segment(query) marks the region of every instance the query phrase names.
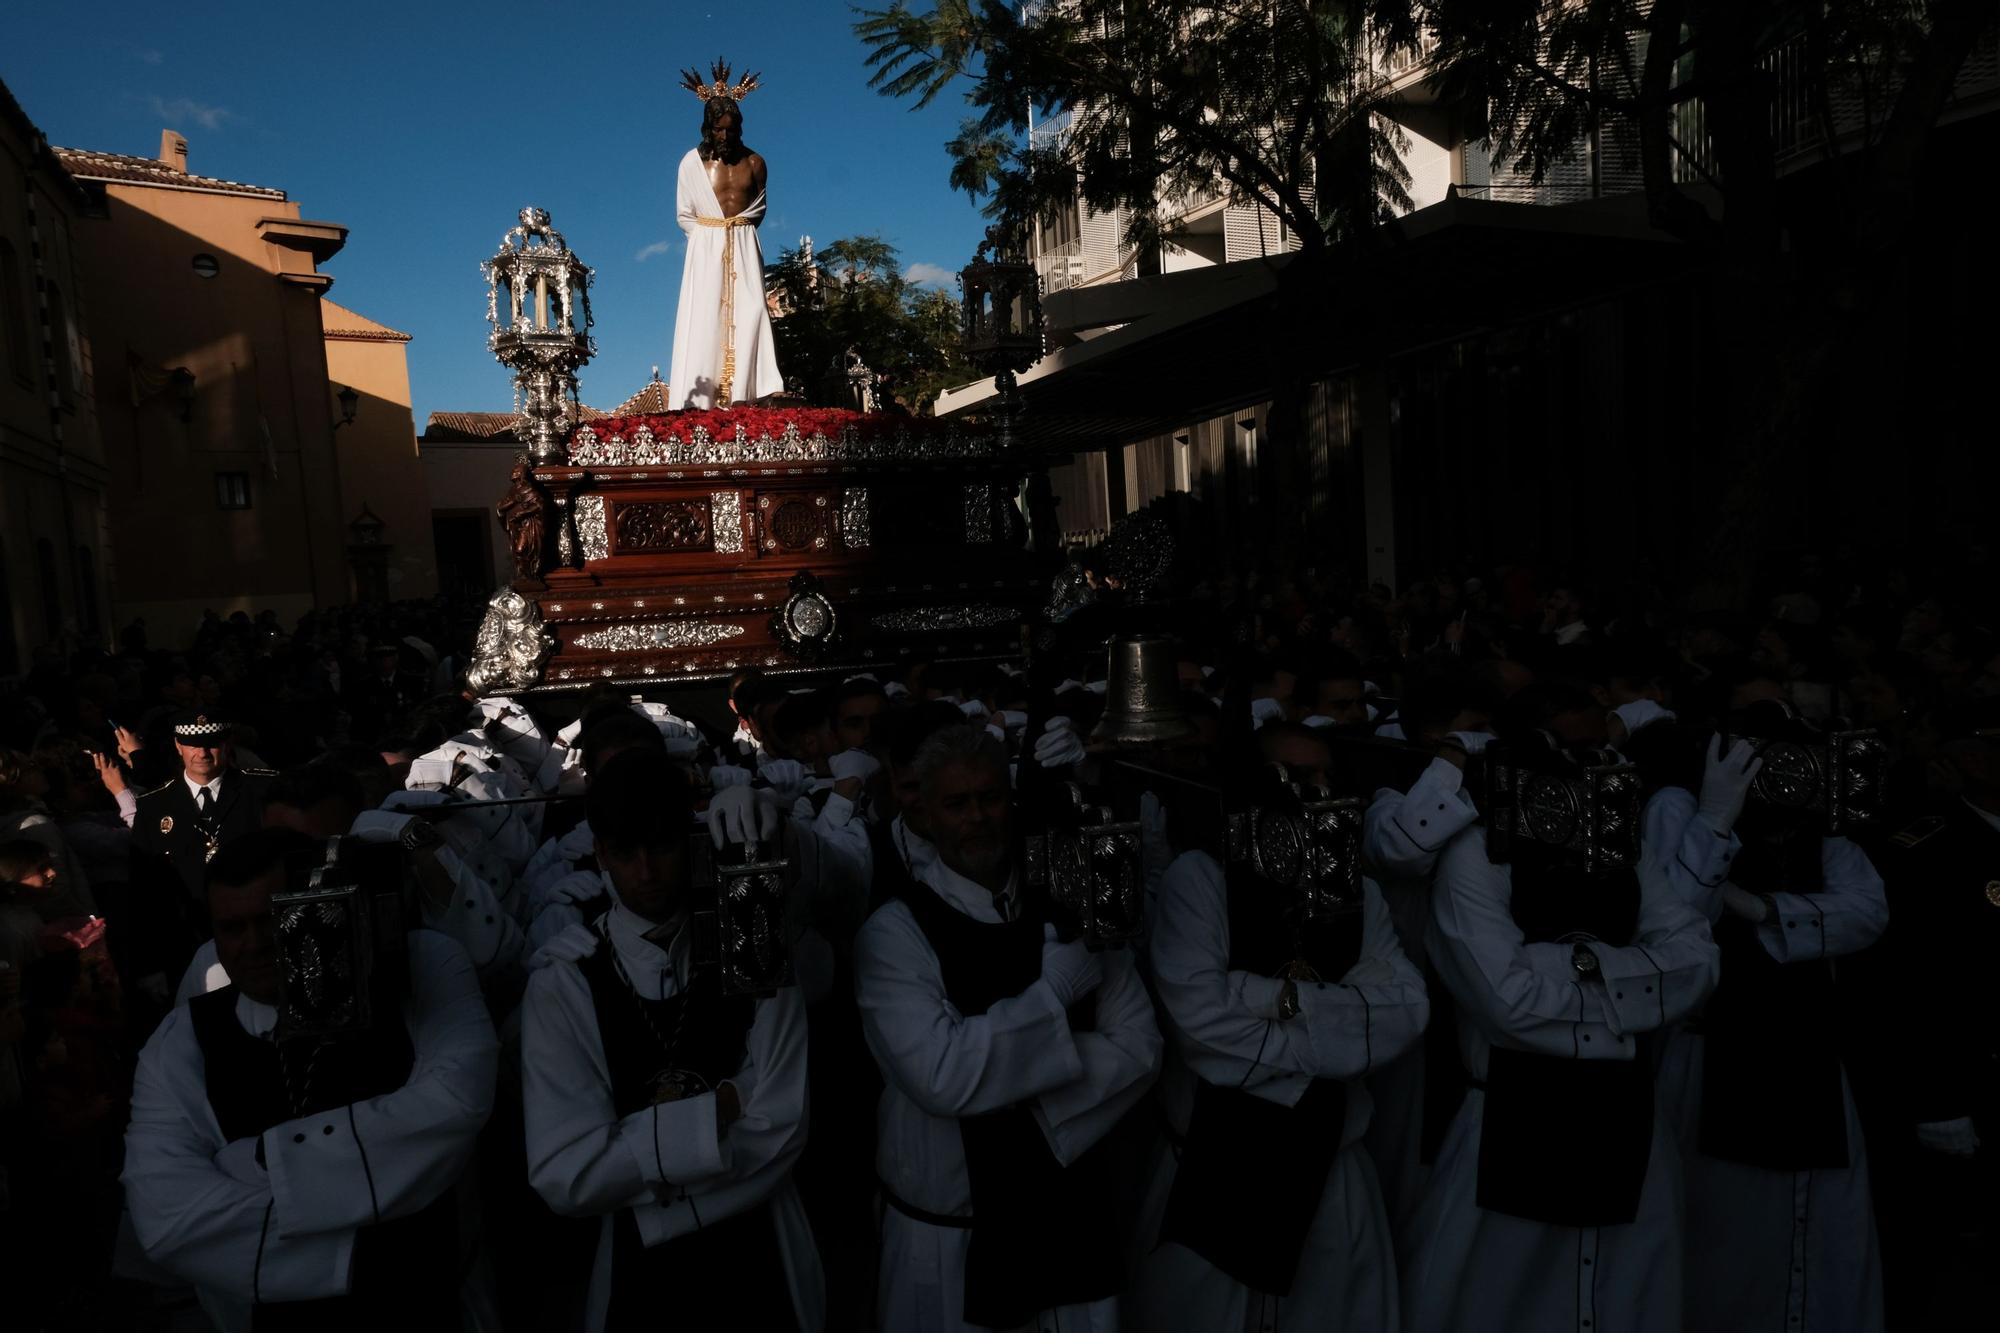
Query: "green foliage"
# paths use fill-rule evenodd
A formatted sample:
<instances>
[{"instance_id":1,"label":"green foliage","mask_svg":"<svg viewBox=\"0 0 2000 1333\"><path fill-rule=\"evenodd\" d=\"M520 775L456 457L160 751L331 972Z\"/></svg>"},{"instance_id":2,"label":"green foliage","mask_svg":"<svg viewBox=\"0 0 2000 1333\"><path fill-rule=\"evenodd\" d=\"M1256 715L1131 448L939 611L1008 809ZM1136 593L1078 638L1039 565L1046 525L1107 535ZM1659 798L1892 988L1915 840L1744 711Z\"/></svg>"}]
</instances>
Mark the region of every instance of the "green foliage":
<instances>
[{"instance_id":1,"label":"green foliage","mask_svg":"<svg viewBox=\"0 0 2000 1333\"><path fill-rule=\"evenodd\" d=\"M766 271L766 289L776 296L780 313L773 326L775 349L787 376L817 406L851 406L845 369L847 352L852 348L870 370L890 375L894 397L913 413L928 414L940 390L979 378L962 352L958 302L951 294L910 283L903 273L896 248L877 235L838 239L813 254L802 247L785 251Z\"/></svg>"},{"instance_id":2,"label":"green foliage","mask_svg":"<svg viewBox=\"0 0 2000 1333\"><path fill-rule=\"evenodd\" d=\"M1380 0L1065 0L1030 7L1024 19L998 0L937 0L922 14L896 0L888 9L860 11L855 30L870 50L871 83L881 92L927 105L958 79L974 114L950 143L952 185L985 202L988 213L1010 229L1081 196L1096 211L1128 210L1127 243L1148 248L1160 238L1160 201L1190 196L1224 182L1234 198L1271 210L1309 249L1367 228L1386 214L1410 208L1399 130L1372 112L1385 81L1368 52L1381 42L1376 11L1409 29L1411 5ZM1052 135L1029 132L1060 114L1068 123Z\"/></svg>"}]
</instances>

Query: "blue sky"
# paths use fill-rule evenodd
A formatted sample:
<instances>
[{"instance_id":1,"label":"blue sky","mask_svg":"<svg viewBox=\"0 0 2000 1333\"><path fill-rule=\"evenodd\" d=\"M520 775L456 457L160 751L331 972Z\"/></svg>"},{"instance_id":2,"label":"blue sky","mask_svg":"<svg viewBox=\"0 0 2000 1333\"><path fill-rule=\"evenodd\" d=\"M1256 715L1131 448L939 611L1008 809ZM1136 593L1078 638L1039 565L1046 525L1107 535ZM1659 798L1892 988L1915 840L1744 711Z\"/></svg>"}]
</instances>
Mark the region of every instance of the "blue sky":
<instances>
[{"instance_id":1,"label":"blue sky","mask_svg":"<svg viewBox=\"0 0 2000 1333\"><path fill-rule=\"evenodd\" d=\"M599 355L581 374L584 401L608 408L638 389L656 363L666 375L683 246L673 219L673 168L698 135L700 103L679 85L678 69L722 57L763 72L765 85L745 101L746 140L770 162L773 202L763 233L767 258L808 232L818 243L873 232L892 242L916 276L944 277L968 260L984 229L974 203L948 189L946 142L964 111L950 95L922 113L871 91L845 0L657 0L649 4L450 4L429 0L313 6L235 3L43 5L11 21L0 76L54 144L154 156L163 126L188 135L192 172L286 189L307 216L350 226L347 247L327 264L334 300L415 336L408 353L418 422L438 410L506 410L512 398L507 373L484 351L484 287L477 270L524 204L540 204L597 276L593 299Z\"/></svg>"}]
</instances>

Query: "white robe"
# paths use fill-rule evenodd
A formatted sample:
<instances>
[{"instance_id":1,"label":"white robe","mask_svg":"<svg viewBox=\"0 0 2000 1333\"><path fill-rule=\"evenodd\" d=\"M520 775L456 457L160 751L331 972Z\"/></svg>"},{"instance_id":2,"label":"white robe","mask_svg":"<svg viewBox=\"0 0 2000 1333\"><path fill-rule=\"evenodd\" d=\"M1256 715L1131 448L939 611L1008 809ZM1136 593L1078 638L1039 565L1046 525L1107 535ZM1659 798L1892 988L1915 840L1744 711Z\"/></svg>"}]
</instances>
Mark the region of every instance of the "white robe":
<instances>
[{"instance_id":1,"label":"white robe","mask_svg":"<svg viewBox=\"0 0 2000 1333\"><path fill-rule=\"evenodd\" d=\"M1373 1166L1362 1143L1373 1107L1364 1079L1417 1043L1430 1012L1421 976L1402 951L1385 900L1374 882L1366 880L1362 951L1355 965L1340 981L1299 987L1300 1012L1288 1023L1274 1018L1282 981L1227 967L1230 944L1224 872L1208 854L1193 851L1176 859L1164 875L1150 953L1154 982L1180 1057L1162 1089L1167 1115L1177 1127L1189 1122L1196 1076L1283 1105L1296 1105L1316 1077L1350 1081L1340 1150L1331 1163L1290 1293L1283 1299L1252 1291L1178 1243L1154 1249L1139 1275L1133 1298L1138 1328L1198 1332L1343 1330L1350 1333L1396 1333L1399 1299L1390 1232ZM1141 1242L1155 1238L1174 1182L1176 1158L1163 1153L1141 1220Z\"/></svg>"},{"instance_id":2,"label":"white robe","mask_svg":"<svg viewBox=\"0 0 2000 1333\"><path fill-rule=\"evenodd\" d=\"M1157 1072L1162 1044L1149 998L1129 950L1102 954L1104 979L1096 991L1096 1030L1073 1033L1057 993L1042 979L976 1016L960 1015L947 998L937 956L906 905L894 899L869 916L853 945L857 992L866 1041L885 1077L878 1113L878 1173L890 1192L920 1210L946 1216L972 1214L972 1198L958 1119L1028 1102L1054 1156L1066 1167L1096 1143L1145 1095ZM969 1229L933 1226L885 1207L877 1321L883 1333L972 1333L962 1314ZM917 867L917 878L956 910L988 923L1000 921L992 894L933 858ZM1118 1303L1116 1297L1044 1312L1031 1327L1090 1333L1117 1333Z\"/></svg>"},{"instance_id":3,"label":"white robe","mask_svg":"<svg viewBox=\"0 0 2000 1333\"><path fill-rule=\"evenodd\" d=\"M721 221L723 214L698 151L690 149L680 162L677 179L677 220L687 239L669 383L676 407L703 409L752 402L783 390L765 298L759 229L767 207L767 195L761 191L737 216L749 222L735 226L706 225L702 220ZM726 267L734 275L733 380L728 401L716 401L725 368L728 335L723 324Z\"/></svg>"},{"instance_id":4,"label":"white robe","mask_svg":"<svg viewBox=\"0 0 2000 1333\"><path fill-rule=\"evenodd\" d=\"M1878 1333L1884 1326L1882 1265L1872 1204L1863 1129L1843 1070L1841 1084L1849 1166L1789 1172L1711 1158L1698 1151L1705 1054L1703 1035L1678 1028L1665 1047L1659 1079L1662 1100L1683 1155L1687 1222L1686 1296L1689 1327L1715 1331L1783 1329L1806 1333ZM1781 964L1856 954L1878 940L1889 919L1883 883L1865 853L1845 838L1828 838L1821 847L1825 889L1814 895L1773 894L1773 916L1755 930L1760 947ZM1666 850L1689 840L1721 841L1695 815L1695 798L1683 789L1667 787L1648 802L1646 828ZM1688 874L1676 886L1694 892L1689 904L1714 921L1722 914L1721 877Z\"/></svg>"},{"instance_id":5,"label":"white robe","mask_svg":"<svg viewBox=\"0 0 2000 1333\"><path fill-rule=\"evenodd\" d=\"M364 1224L416 1214L462 1177L494 1099L498 1043L471 964L460 947L439 935L419 930L409 936L414 993L403 1011L416 1056L405 1086L342 1111L321 1112L279 1125L262 1135L266 1168L254 1166L252 1140L225 1142L208 1099L203 1058L186 1005L170 1012L138 1059L123 1178L134 1233L150 1260L195 1286L210 1317L225 1330L249 1329L253 1293L270 1303L345 1295L356 1234ZM265 1030L273 1011L240 997L237 1012L247 1031ZM265 1023L244 1021L260 1010Z\"/></svg>"},{"instance_id":6,"label":"white robe","mask_svg":"<svg viewBox=\"0 0 2000 1333\"><path fill-rule=\"evenodd\" d=\"M1679 1157L1664 1117L1656 1117L1649 1163L1633 1223L1584 1228L1548 1224L1481 1209L1475 1201L1485 1092L1471 1087L1446 1136L1404 1258L1403 1295L1406 1333L1495 1333L1513 1329L1552 1333L1682 1333L1682 1240L1678 1201ZM1511 868L1488 861L1484 828L1473 827L1451 842L1440 859L1432 900L1431 959L1459 1007L1461 1048L1473 1080L1484 1082L1494 1045L1562 1058L1631 1060L1637 1048L1634 1036L1678 1023L1710 993L1719 973L1719 955L1704 918L1690 909L1649 865L1640 866L1641 903L1634 944L1621 948L1596 944L1600 981L1579 981L1570 944L1528 943L1510 914ZM1590 1171L1586 1160L1547 1163L1550 1173Z\"/></svg>"},{"instance_id":7,"label":"white robe","mask_svg":"<svg viewBox=\"0 0 2000 1333\"><path fill-rule=\"evenodd\" d=\"M757 1001L743 1066L732 1078L741 1099L742 1116L718 1136L715 1094L708 1093L618 1116L588 980L576 964L557 961L532 973L521 1013L523 1088L529 1181L551 1208L562 1216L602 1218L588 1298L586 1329L602 1328L611 1290L613 1213L630 1207L643 1245L655 1246L769 1201L784 1265L783 1275L802 1329L811 1333L825 1324L824 1281L816 1248L790 1176L806 1135L806 1023L804 1002L796 986ZM633 986L648 1000L678 993L689 964L689 940L682 929L665 951L642 938L652 924L615 905L606 917L609 941Z\"/></svg>"},{"instance_id":8,"label":"white robe","mask_svg":"<svg viewBox=\"0 0 2000 1333\"><path fill-rule=\"evenodd\" d=\"M1426 964L1432 878L1442 848L1479 816L1459 766L1434 758L1406 792L1384 787L1376 792L1365 814L1362 847L1363 866L1380 883L1403 950L1419 973ZM1422 1161L1427 1079L1426 1046L1420 1042L1369 1078L1369 1090L1377 1105L1365 1142L1375 1165L1394 1233L1401 1238L1412 1222L1427 1188L1431 1167Z\"/></svg>"}]
</instances>

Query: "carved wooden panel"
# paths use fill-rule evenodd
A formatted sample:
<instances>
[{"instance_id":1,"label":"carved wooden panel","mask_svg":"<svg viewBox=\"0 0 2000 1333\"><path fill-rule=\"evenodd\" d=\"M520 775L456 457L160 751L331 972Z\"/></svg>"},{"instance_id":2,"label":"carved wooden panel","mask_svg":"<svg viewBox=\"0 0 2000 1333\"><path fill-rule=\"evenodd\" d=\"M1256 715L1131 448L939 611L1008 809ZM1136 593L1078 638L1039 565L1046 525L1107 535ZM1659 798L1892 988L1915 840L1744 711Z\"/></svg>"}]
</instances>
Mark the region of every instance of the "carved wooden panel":
<instances>
[{"instance_id":1,"label":"carved wooden panel","mask_svg":"<svg viewBox=\"0 0 2000 1333\"><path fill-rule=\"evenodd\" d=\"M801 554L827 551L835 512L831 495L825 492L782 492L758 496L759 527L762 547L766 553Z\"/></svg>"},{"instance_id":2,"label":"carved wooden panel","mask_svg":"<svg viewBox=\"0 0 2000 1333\"><path fill-rule=\"evenodd\" d=\"M613 511L616 550L620 552L671 552L710 550L714 541L710 500L699 500L634 502L618 504Z\"/></svg>"}]
</instances>

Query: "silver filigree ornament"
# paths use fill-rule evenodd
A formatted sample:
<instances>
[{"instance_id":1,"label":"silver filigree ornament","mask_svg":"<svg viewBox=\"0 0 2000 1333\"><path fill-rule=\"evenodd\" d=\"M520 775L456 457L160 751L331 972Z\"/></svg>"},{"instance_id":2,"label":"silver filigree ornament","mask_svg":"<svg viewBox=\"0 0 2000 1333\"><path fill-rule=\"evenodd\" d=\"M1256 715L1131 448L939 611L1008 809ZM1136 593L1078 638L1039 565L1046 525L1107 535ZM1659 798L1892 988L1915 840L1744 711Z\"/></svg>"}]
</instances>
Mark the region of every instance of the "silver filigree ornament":
<instances>
[{"instance_id":1,"label":"silver filigree ornament","mask_svg":"<svg viewBox=\"0 0 2000 1333\"><path fill-rule=\"evenodd\" d=\"M577 370L595 354L588 290L595 274L570 251L546 211L532 206L519 212L519 225L507 232L497 253L481 265L488 284L489 351L514 372L521 419L517 429L537 465L559 461L565 449L564 433L577 397Z\"/></svg>"},{"instance_id":2,"label":"silver filigree ornament","mask_svg":"<svg viewBox=\"0 0 2000 1333\"><path fill-rule=\"evenodd\" d=\"M601 437L592 426L578 426L569 443L568 462L578 466L720 466L755 463L862 462L950 462L994 456L995 449L990 436L963 436L953 432L913 432L905 430L868 439L849 427L836 436L822 434L802 435L793 424L780 435L750 436L739 427L729 438L714 438L702 427L693 428L686 440L671 436L661 439L645 426L635 428L631 439Z\"/></svg>"},{"instance_id":3,"label":"silver filigree ornament","mask_svg":"<svg viewBox=\"0 0 2000 1333\"><path fill-rule=\"evenodd\" d=\"M969 544L983 544L992 542L994 513L993 504L993 488L989 483L967 484L964 488L965 541Z\"/></svg>"},{"instance_id":4,"label":"silver filigree ornament","mask_svg":"<svg viewBox=\"0 0 2000 1333\"><path fill-rule=\"evenodd\" d=\"M903 609L877 614L870 619L870 626L877 630L895 633L937 632L987 628L1021 620L1021 614L1013 608L995 605L946 605Z\"/></svg>"},{"instance_id":5,"label":"silver filigree ornament","mask_svg":"<svg viewBox=\"0 0 2000 1333\"><path fill-rule=\"evenodd\" d=\"M574 647L591 651L638 652L664 648L694 648L707 647L744 635L747 631L743 624L689 620L621 624L579 635L574 641Z\"/></svg>"},{"instance_id":6,"label":"silver filigree ornament","mask_svg":"<svg viewBox=\"0 0 2000 1333\"><path fill-rule=\"evenodd\" d=\"M869 492L865 486L843 488L840 515L840 527L843 546L851 550L867 549L872 541Z\"/></svg>"},{"instance_id":7,"label":"silver filigree ornament","mask_svg":"<svg viewBox=\"0 0 2000 1333\"><path fill-rule=\"evenodd\" d=\"M740 553L744 548L741 502L739 491L717 491L710 496L713 519L713 549L719 553Z\"/></svg>"},{"instance_id":8,"label":"silver filigree ornament","mask_svg":"<svg viewBox=\"0 0 2000 1333\"><path fill-rule=\"evenodd\" d=\"M492 597L475 639L473 661L467 673L468 686L477 694L526 690L538 684L542 667L556 644L546 630L532 600L510 588L503 588Z\"/></svg>"},{"instance_id":9,"label":"silver filigree ornament","mask_svg":"<svg viewBox=\"0 0 2000 1333\"><path fill-rule=\"evenodd\" d=\"M608 558L609 551L606 521L605 496L592 494L576 497L574 504L575 526L584 561L596 561Z\"/></svg>"}]
</instances>

